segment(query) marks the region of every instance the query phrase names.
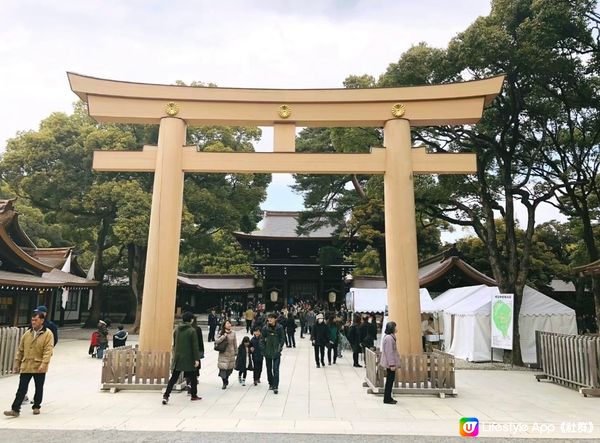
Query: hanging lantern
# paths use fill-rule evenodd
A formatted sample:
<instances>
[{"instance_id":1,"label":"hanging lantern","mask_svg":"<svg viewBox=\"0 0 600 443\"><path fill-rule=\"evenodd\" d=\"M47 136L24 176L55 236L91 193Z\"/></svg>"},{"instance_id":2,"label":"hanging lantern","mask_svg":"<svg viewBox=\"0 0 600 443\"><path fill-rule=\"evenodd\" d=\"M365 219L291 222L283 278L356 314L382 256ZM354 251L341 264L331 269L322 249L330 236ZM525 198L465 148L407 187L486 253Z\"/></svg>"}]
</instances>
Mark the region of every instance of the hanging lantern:
<instances>
[{"instance_id":1,"label":"hanging lantern","mask_svg":"<svg viewBox=\"0 0 600 443\"><path fill-rule=\"evenodd\" d=\"M271 302L277 302L278 298L278 292L276 290L272 290L270 293L270 298Z\"/></svg>"},{"instance_id":2,"label":"hanging lantern","mask_svg":"<svg viewBox=\"0 0 600 443\"><path fill-rule=\"evenodd\" d=\"M335 291L330 291L328 294L329 303L335 303L336 301L336 295L337 295Z\"/></svg>"}]
</instances>

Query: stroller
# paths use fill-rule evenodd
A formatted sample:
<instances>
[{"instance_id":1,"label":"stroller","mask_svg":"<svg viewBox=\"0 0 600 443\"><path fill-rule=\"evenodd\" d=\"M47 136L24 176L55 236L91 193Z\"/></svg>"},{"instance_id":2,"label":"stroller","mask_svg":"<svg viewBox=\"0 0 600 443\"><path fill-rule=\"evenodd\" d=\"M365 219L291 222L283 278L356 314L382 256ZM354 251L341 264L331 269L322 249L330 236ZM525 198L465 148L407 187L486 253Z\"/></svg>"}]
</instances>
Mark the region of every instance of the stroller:
<instances>
[{"instance_id":1,"label":"stroller","mask_svg":"<svg viewBox=\"0 0 600 443\"><path fill-rule=\"evenodd\" d=\"M100 335L98 331L94 331L91 335L89 350L88 352L90 356L94 358L97 356L97 352L99 344L99 341Z\"/></svg>"}]
</instances>

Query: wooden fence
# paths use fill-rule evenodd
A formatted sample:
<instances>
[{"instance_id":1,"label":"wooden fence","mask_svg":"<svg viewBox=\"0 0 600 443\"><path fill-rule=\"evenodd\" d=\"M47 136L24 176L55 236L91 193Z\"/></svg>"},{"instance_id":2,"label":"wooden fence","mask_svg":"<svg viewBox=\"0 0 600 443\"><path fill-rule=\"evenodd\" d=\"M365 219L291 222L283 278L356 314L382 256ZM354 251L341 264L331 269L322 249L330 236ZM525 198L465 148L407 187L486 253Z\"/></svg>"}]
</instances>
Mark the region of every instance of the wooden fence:
<instances>
[{"instance_id":1,"label":"wooden fence","mask_svg":"<svg viewBox=\"0 0 600 443\"><path fill-rule=\"evenodd\" d=\"M538 381L546 379L558 384L577 390L584 396L593 395L600 395L600 337L594 336L581 336L561 334L541 331L536 331L536 342L538 357L538 364L543 373L535 376Z\"/></svg>"},{"instance_id":2,"label":"wooden fence","mask_svg":"<svg viewBox=\"0 0 600 443\"><path fill-rule=\"evenodd\" d=\"M392 392L399 394L435 394L443 398L447 395L457 395L455 383L455 360L453 355L435 350L434 351L418 355L401 356L401 367L397 370L394 385ZM366 348L365 358L366 370L366 378L363 386L369 388L367 392L374 394L383 394L386 370L379 366L379 353Z\"/></svg>"},{"instance_id":3,"label":"wooden fence","mask_svg":"<svg viewBox=\"0 0 600 443\"><path fill-rule=\"evenodd\" d=\"M171 352L142 352L136 347L127 346L108 350L104 353L101 380L102 390L110 390L114 392L121 390L160 390L166 387L170 374Z\"/></svg>"},{"instance_id":4,"label":"wooden fence","mask_svg":"<svg viewBox=\"0 0 600 443\"><path fill-rule=\"evenodd\" d=\"M20 340L23 334L26 332L27 328L7 327L0 327L0 376L10 375L13 374L14 362L17 352Z\"/></svg>"}]
</instances>

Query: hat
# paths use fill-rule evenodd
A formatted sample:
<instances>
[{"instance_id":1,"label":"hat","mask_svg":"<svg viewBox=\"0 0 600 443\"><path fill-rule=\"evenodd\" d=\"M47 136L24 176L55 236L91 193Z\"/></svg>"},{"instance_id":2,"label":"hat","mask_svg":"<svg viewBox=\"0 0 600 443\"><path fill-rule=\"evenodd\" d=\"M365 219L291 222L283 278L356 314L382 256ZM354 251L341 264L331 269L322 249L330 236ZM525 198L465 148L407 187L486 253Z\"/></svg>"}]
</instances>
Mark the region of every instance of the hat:
<instances>
[{"instance_id":1,"label":"hat","mask_svg":"<svg viewBox=\"0 0 600 443\"><path fill-rule=\"evenodd\" d=\"M324 318L323 314L318 314L316 317L317 320L321 319L325 319Z\"/></svg>"},{"instance_id":2,"label":"hat","mask_svg":"<svg viewBox=\"0 0 600 443\"><path fill-rule=\"evenodd\" d=\"M104 321L102 320L99 320L99 324L100 323L104 325L108 324Z\"/></svg>"},{"instance_id":3,"label":"hat","mask_svg":"<svg viewBox=\"0 0 600 443\"><path fill-rule=\"evenodd\" d=\"M39 305L35 310L35 312L47 313L47 307L43 305Z\"/></svg>"}]
</instances>

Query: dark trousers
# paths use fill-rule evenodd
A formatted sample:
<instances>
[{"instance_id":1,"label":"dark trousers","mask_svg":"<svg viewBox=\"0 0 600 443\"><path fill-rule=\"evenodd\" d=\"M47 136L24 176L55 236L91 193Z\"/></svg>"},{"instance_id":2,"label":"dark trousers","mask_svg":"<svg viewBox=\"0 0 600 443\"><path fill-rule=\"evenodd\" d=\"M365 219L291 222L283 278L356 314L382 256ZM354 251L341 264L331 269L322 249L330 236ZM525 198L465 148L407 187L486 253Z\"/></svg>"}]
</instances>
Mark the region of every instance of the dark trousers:
<instances>
[{"instance_id":1,"label":"dark trousers","mask_svg":"<svg viewBox=\"0 0 600 443\"><path fill-rule=\"evenodd\" d=\"M197 380L195 371L191 371L189 372L184 372L184 376L190 384L190 393L192 397L197 397ZM173 371L168 383L163 397L168 398L175 384L178 380L180 376L182 371L177 370L173 370Z\"/></svg>"},{"instance_id":2,"label":"dark trousers","mask_svg":"<svg viewBox=\"0 0 600 443\"><path fill-rule=\"evenodd\" d=\"M387 368L386 373L386 378L384 392L384 401L387 401L392 400L392 390L395 378L395 371L388 369Z\"/></svg>"},{"instance_id":3,"label":"dark trousers","mask_svg":"<svg viewBox=\"0 0 600 443\"><path fill-rule=\"evenodd\" d=\"M238 371L239 373L238 378L242 380L245 380L247 375L247 369L246 369L242 371Z\"/></svg>"},{"instance_id":4,"label":"dark trousers","mask_svg":"<svg viewBox=\"0 0 600 443\"><path fill-rule=\"evenodd\" d=\"M267 371L267 376L269 385L275 389L277 389L279 384L279 375L280 357L271 359L269 358L265 358Z\"/></svg>"},{"instance_id":5,"label":"dark trousers","mask_svg":"<svg viewBox=\"0 0 600 443\"><path fill-rule=\"evenodd\" d=\"M335 365L337 358L337 344L335 343L332 345L327 347L327 355L328 363L331 364L332 362L332 353L333 355L333 362Z\"/></svg>"},{"instance_id":6,"label":"dark trousers","mask_svg":"<svg viewBox=\"0 0 600 443\"><path fill-rule=\"evenodd\" d=\"M209 325L208 341L215 341L215 337L216 325L211 325L210 327Z\"/></svg>"},{"instance_id":7,"label":"dark trousers","mask_svg":"<svg viewBox=\"0 0 600 443\"><path fill-rule=\"evenodd\" d=\"M252 325L252 322L254 321L246 319L245 322L246 320L246 332L249 333Z\"/></svg>"},{"instance_id":8,"label":"dark trousers","mask_svg":"<svg viewBox=\"0 0 600 443\"><path fill-rule=\"evenodd\" d=\"M262 357L259 361L259 359L254 359L253 362L254 367L253 372L253 377L254 381L258 382L260 380L262 372L263 366L263 361Z\"/></svg>"},{"instance_id":9,"label":"dark trousers","mask_svg":"<svg viewBox=\"0 0 600 443\"><path fill-rule=\"evenodd\" d=\"M303 338L304 338L304 333L306 333L306 322L301 322L300 333L300 337Z\"/></svg>"},{"instance_id":10,"label":"dark trousers","mask_svg":"<svg viewBox=\"0 0 600 443\"><path fill-rule=\"evenodd\" d=\"M359 364L359 356L360 352L358 351L354 352L353 353L353 362L354 366L360 365Z\"/></svg>"},{"instance_id":11,"label":"dark trousers","mask_svg":"<svg viewBox=\"0 0 600 443\"><path fill-rule=\"evenodd\" d=\"M14 411L19 412L24 399L26 395L31 378L34 378L35 390L33 409L40 409L43 396L43 389L46 373L21 373L20 376L18 389L13 403L11 409Z\"/></svg>"},{"instance_id":12,"label":"dark trousers","mask_svg":"<svg viewBox=\"0 0 600 443\"><path fill-rule=\"evenodd\" d=\"M316 364L319 365L319 364L324 365L324 353L325 347L326 346L322 345L315 344L314 348L315 358ZM320 360L319 358L320 355Z\"/></svg>"},{"instance_id":13,"label":"dark trousers","mask_svg":"<svg viewBox=\"0 0 600 443\"><path fill-rule=\"evenodd\" d=\"M292 347L290 346L296 347L295 336L295 331L288 331L287 334L287 340L288 346Z\"/></svg>"}]
</instances>

